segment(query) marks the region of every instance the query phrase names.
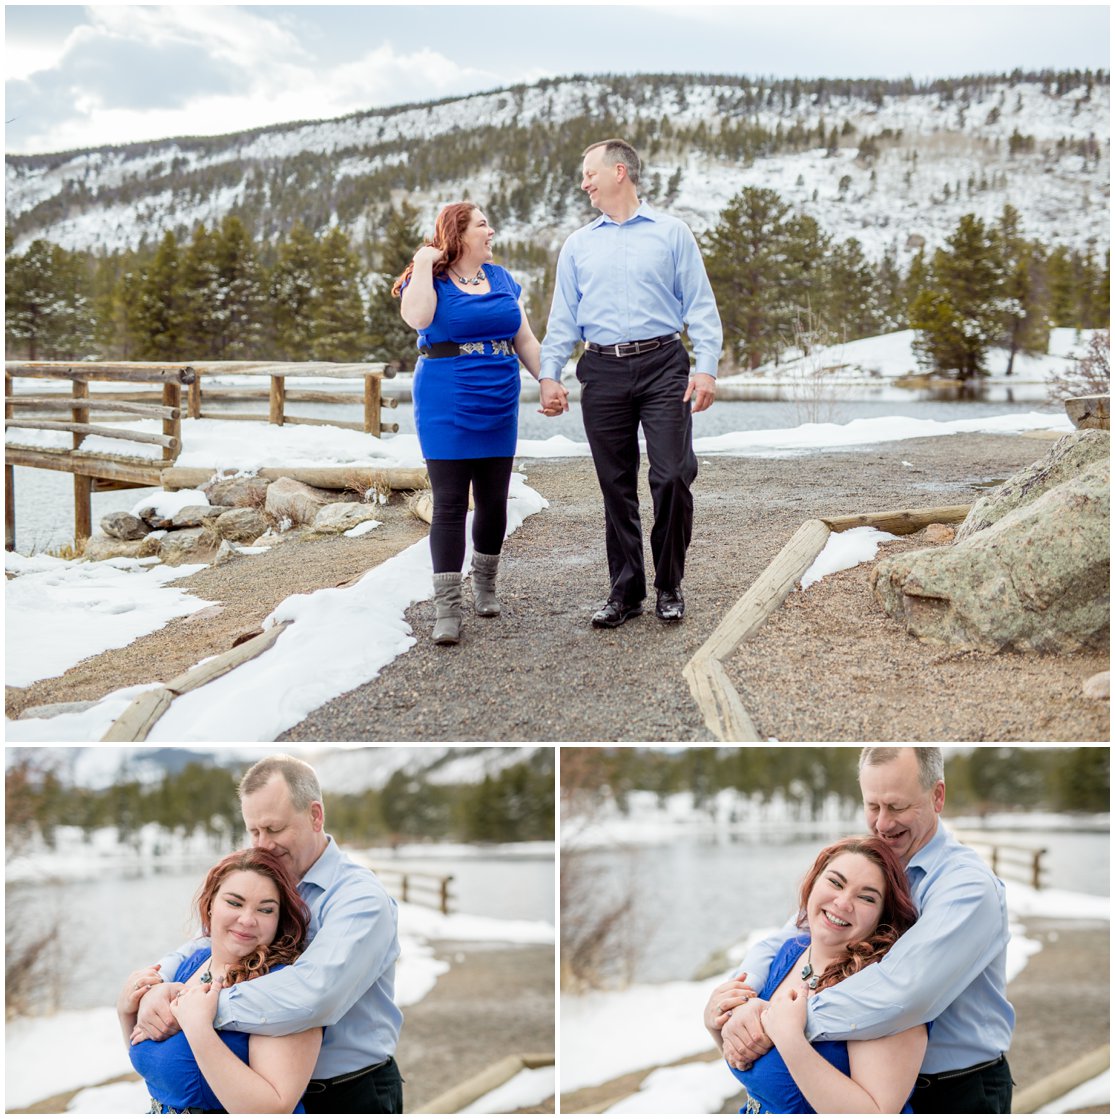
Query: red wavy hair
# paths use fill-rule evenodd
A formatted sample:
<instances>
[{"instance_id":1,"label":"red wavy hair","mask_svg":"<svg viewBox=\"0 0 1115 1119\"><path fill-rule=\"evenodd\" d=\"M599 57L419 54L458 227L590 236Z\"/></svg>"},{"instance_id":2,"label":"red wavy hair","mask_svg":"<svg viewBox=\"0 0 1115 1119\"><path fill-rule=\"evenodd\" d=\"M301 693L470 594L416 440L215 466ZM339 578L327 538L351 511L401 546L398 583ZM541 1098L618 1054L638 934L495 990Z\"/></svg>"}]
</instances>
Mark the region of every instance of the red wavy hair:
<instances>
[{"instance_id":1,"label":"red wavy hair","mask_svg":"<svg viewBox=\"0 0 1115 1119\"><path fill-rule=\"evenodd\" d=\"M843 854L855 854L866 858L880 868L884 881L884 893L879 921L875 929L866 939L848 945L846 957L830 965L818 979L817 990L831 986L883 958L900 936L916 922L918 913L909 889L905 870L898 858L887 844L876 836L852 836L844 839L822 850L802 882L797 923L798 928L806 928L808 899L818 879L836 857Z\"/></svg>"},{"instance_id":2,"label":"red wavy hair","mask_svg":"<svg viewBox=\"0 0 1115 1119\"><path fill-rule=\"evenodd\" d=\"M231 874L238 871L251 871L270 879L278 892L279 918L275 936L269 945L258 948L228 970L224 982L225 987L263 975L277 965L292 963L301 953L305 945L310 918L310 914L285 866L272 853L256 848L248 848L230 854L210 869L197 897L197 907L203 934L209 936L211 931L210 916L212 905L223 882Z\"/></svg>"},{"instance_id":3,"label":"red wavy hair","mask_svg":"<svg viewBox=\"0 0 1115 1119\"><path fill-rule=\"evenodd\" d=\"M445 251L445 259L433 265L433 274L435 278L446 271L449 263L460 255L463 245L463 236L471 221L473 212L480 208L475 203L462 201L448 204L440 211L436 220L433 238L425 241L424 245L432 245ZM413 271L412 261L395 282L392 288L392 294L398 297Z\"/></svg>"}]
</instances>

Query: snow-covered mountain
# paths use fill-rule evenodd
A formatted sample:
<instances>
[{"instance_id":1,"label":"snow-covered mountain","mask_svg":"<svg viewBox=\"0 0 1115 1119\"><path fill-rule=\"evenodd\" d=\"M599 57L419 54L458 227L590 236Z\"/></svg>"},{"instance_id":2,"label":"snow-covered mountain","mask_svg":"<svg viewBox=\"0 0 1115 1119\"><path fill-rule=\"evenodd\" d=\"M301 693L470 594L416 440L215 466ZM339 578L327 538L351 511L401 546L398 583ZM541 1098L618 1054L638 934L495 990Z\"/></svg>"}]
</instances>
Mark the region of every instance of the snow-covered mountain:
<instances>
[{"instance_id":1,"label":"snow-covered mountain","mask_svg":"<svg viewBox=\"0 0 1115 1119\"><path fill-rule=\"evenodd\" d=\"M40 236L70 249L119 250L157 241L167 229L187 237L199 221L210 227L235 207L259 237L272 237L298 218L313 229L337 222L359 239L376 236L385 206L407 198L427 226L442 203L466 195L488 208L503 240L530 241L550 251L590 214L579 192L580 151L586 136L626 134L646 155L643 192L689 222L697 233L712 226L728 200L746 186L771 188L837 238L855 237L874 259L890 248L901 258L921 245L938 245L966 212L994 221L1008 202L1021 212L1025 236L1102 254L1109 244L1109 75L1014 75L1007 77L968 77L922 85L851 80L761 83L748 78L683 75L561 79L433 103L361 113L330 121L292 124L216 138L183 138L43 156L8 156L6 163L7 218L17 252Z\"/></svg>"},{"instance_id":2,"label":"snow-covered mountain","mask_svg":"<svg viewBox=\"0 0 1115 1119\"><path fill-rule=\"evenodd\" d=\"M325 791L344 795L383 787L394 773L401 770L435 784L475 784L511 765L531 761L541 750L551 755L550 749L522 746L468 747L423 746L369 746L353 748L321 747L314 751L298 750L298 754L313 765ZM241 771L257 759L278 752L274 747L233 747L215 748L96 746L88 747L7 747L6 766L28 756L51 768L64 783L91 789L103 789L122 779L138 780L143 784L155 784L193 762Z\"/></svg>"}]
</instances>

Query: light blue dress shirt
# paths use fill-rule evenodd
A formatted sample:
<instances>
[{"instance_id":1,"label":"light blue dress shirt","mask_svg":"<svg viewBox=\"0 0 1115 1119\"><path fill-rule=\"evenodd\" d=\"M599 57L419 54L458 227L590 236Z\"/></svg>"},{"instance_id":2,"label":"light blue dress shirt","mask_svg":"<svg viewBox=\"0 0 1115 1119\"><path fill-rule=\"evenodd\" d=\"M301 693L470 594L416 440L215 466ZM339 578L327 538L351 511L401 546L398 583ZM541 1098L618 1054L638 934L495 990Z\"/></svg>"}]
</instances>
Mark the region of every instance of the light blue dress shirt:
<instances>
[{"instance_id":1,"label":"light blue dress shirt","mask_svg":"<svg viewBox=\"0 0 1115 1119\"><path fill-rule=\"evenodd\" d=\"M715 376L724 338L714 296L695 238L685 222L655 210L643 202L631 218L619 225L605 214L570 235L559 254L555 291L541 353L541 377L560 381L563 368L575 345L586 340L602 346L658 337L681 331L685 325L694 351L696 372Z\"/></svg>"},{"instance_id":2,"label":"light blue dress shirt","mask_svg":"<svg viewBox=\"0 0 1115 1119\"><path fill-rule=\"evenodd\" d=\"M221 992L214 1027L272 1036L291 1034L317 1026L327 1027L313 1077L326 1080L385 1060L394 1055L403 1016L394 1002L394 971L399 952L397 933L397 906L372 871L342 853L330 835L326 849L297 886L311 913L310 944L293 965ZM160 961L162 975L173 975L178 964L206 940L199 937Z\"/></svg>"},{"instance_id":3,"label":"light blue dress shirt","mask_svg":"<svg viewBox=\"0 0 1115 1119\"><path fill-rule=\"evenodd\" d=\"M873 964L809 1000L806 1034L809 1040L868 1040L899 1033L916 1024L934 1022L921 1072L928 1074L957 1070L996 1059L1010 1048L1015 1016L1006 994L1006 951L1010 933L1003 885L974 851L955 840L939 821L935 836L910 859L906 872L920 917L879 963ZM759 990L776 951L796 927L790 922L782 930L752 947L738 970L747 972L747 984Z\"/></svg>"}]
</instances>

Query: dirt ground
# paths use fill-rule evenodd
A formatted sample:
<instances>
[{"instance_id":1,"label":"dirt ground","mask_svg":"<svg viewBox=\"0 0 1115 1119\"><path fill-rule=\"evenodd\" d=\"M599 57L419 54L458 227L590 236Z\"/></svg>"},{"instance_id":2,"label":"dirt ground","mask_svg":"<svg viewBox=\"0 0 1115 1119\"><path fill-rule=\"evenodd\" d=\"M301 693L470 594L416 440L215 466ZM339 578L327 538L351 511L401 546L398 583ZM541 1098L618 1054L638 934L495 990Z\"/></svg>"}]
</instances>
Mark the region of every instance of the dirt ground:
<instances>
[{"instance_id":1,"label":"dirt ground","mask_svg":"<svg viewBox=\"0 0 1115 1119\"><path fill-rule=\"evenodd\" d=\"M550 506L527 520L507 541L499 580L503 614L494 620L466 616L461 645L441 648L429 642L433 602L418 602L406 615L419 641L372 681L322 706L280 737L290 741L712 741L681 669L806 518L971 503L995 484L1046 454L1049 441L1021 436L966 434L778 458L700 456L694 531L685 580L687 616L681 624L663 625L649 612L614 631L592 630L588 619L608 593L601 498L590 459L530 460L516 464ZM1079 685L1109 665L1108 655L1040 656L948 656L915 640L876 607L866 589L868 564L795 594L725 666L762 738L791 741L1107 741L1110 704L1084 698ZM253 630L286 595L342 584L427 534L400 500L385 510L385 525L363 537L296 542L184 578L179 584L220 607L80 664L61 677L7 692L9 717L34 704L96 698L127 684L168 679ZM645 535L650 517L644 467L642 486Z\"/></svg>"}]
</instances>

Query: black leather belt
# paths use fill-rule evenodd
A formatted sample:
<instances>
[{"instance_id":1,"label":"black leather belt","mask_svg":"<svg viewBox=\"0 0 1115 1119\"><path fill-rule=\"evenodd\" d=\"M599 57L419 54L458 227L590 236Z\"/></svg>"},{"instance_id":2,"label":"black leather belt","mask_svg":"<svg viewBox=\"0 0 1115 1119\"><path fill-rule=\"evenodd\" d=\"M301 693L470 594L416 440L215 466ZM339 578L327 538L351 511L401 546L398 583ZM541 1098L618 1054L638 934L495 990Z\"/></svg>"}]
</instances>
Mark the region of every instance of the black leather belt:
<instances>
[{"instance_id":1,"label":"black leather belt","mask_svg":"<svg viewBox=\"0 0 1115 1119\"><path fill-rule=\"evenodd\" d=\"M958 1070L950 1070L934 1074L920 1074L917 1080L917 1084L922 1087L957 1079L999 1066L1005 1063L1005 1056L1001 1054L997 1058Z\"/></svg>"},{"instance_id":2,"label":"black leather belt","mask_svg":"<svg viewBox=\"0 0 1115 1119\"><path fill-rule=\"evenodd\" d=\"M652 351L680 339L680 333L676 332L672 334L649 339L628 342L611 345L600 345L589 341L585 341L585 348L591 352L604 354L617 357L629 357Z\"/></svg>"},{"instance_id":3,"label":"black leather belt","mask_svg":"<svg viewBox=\"0 0 1115 1119\"><path fill-rule=\"evenodd\" d=\"M353 1072L326 1079L311 1079L307 1086L307 1092L316 1093L321 1092L333 1087L360 1079L388 1065L393 1061L390 1057L385 1060Z\"/></svg>"},{"instance_id":4,"label":"black leather belt","mask_svg":"<svg viewBox=\"0 0 1115 1119\"><path fill-rule=\"evenodd\" d=\"M418 347L420 354L425 357L438 358L452 357L461 355L492 356L509 356L515 353L512 339L497 340L466 343L441 342Z\"/></svg>"}]
</instances>

